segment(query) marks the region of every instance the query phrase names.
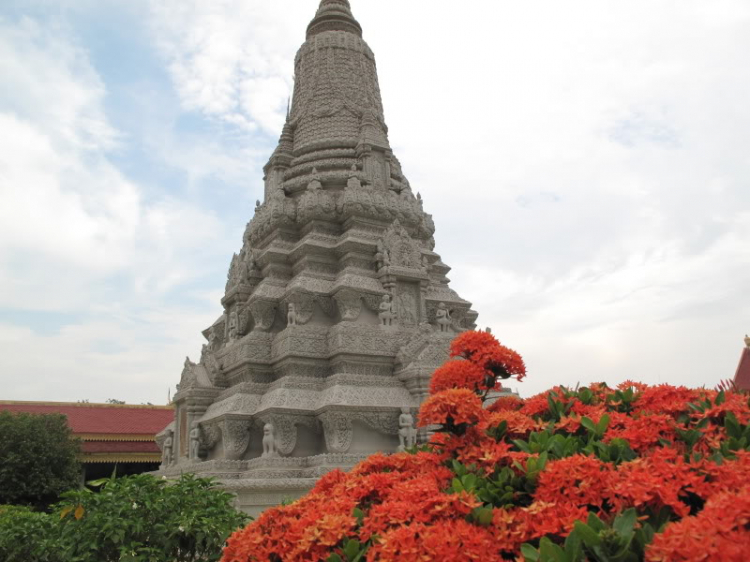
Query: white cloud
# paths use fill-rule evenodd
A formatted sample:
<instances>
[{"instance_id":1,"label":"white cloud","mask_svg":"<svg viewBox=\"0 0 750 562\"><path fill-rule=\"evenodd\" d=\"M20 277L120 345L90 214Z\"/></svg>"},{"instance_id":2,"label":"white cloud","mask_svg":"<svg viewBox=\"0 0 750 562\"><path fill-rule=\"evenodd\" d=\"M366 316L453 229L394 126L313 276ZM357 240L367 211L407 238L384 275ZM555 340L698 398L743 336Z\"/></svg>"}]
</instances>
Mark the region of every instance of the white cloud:
<instances>
[{"instance_id":1,"label":"white cloud","mask_svg":"<svg viewBox=\"0 0 750 562\"><path fill-rule=\"evenodd\" d=\"M554 384L630 378L699 385L732 376L748 321L750 173L750 83L744 54L750 51L750 5L741 0L604 3L598 1L514 3L480 0L460 5L444 0L353 2L352 6L376 55L392 145L415 189L420 191L437 222L437 250L452 267L453 286L480 311L480 323L525 355L531 370L524 394ZM64 40L51 51L57 34L26 24L25 30L0 34L0 45L14 50L0 57L3 75L19 79L2 121L20 142L7 141L0 156L0 172L30 186L28 194L10 196L34 221L4 214L1 238L93 272L129 272L151 311L165 290L179 285L212 257L207 246L220 229L219 221L177 198L147 204L143 187L133 185L109 162L105 149L123 141L107 124L101 101L106 91L81 49ZM213 120L217 135L256 131L274 137L280 133L292 81L293 59L318 0L151 1L149 27L182 102L181 111ZM244 154L222 154L223 144L207 142L204 136L180 138L148 134L166 163L189 171L188 184L222 171L225 188L247 198L248 171L269 155L248 146L249 168L239 164ZM0 273L0 291L24 302L48 303L43 281L51 275L72 295L78 281L40 260L25 274ZM146 355L132 363L123 354L120 374L178 372L182 356L197 349L199 337L186 329L150 367ZM119 334L120 321L35 340L35 344L74 349L97 331ZM166 330L182 309L165 312L169 320L147 320L146 335ZM83 280L84 297L64 302L73 309L98 289L106 294L112 287ZM133 314L124 301L105 310L130 326ZM98 356L89 368L104 369L107 361ZM0 242L0 258L8 260L8 246ZM42 83L61 84L55 91L43 91Z\"/></svg>"},{"instance_id":2,"label":"white cloud","mask_svg":"<svg viewBox=\"0 0 750 562\"><path fill-rule=\"evenodd\" d=\"M104 108L107 91L84 50L69 34L49 22L43 26L28 18L16 24L0 20L0 72L4 78L0 109L0 309L11 311L13 320L0 318L1 384L8 398L75 400L85 398L104 400L110 392L133 401L151 400L156 392L160 398L172 384L187 342L199 348L201 326L211 321L213 313L202 295L192 299L190 304L167 305L174 290L202 278L203 269L195 265L211 258L214 244L227 238L224 224L215 216L183 199L145 192L114 164L110 152L126 141L108 122ZM59 320L44 320L44 313L57 312ZM32 315L24 322L23 310Z\"/></svg>"},{"instance_id":3,"label":"white cloud","mask_svg":"<svg viewBox=\"0 0 750 562\"><path fill-rule=\"evenodd\" d=\"M315 9L311 4L308 11L301 9L299 0L276 0L272 2L249 2L242 0L219 0L211 3L198 0L151 1L153 35L157 40L161 53L166 59L177 90L186 110L196 110L236 126L252 130L259 128L270 135L279 135L283 124L287 100L292 90L294 69L291 62L299 42L300 32Z\"/></svg>"}]
</instances>

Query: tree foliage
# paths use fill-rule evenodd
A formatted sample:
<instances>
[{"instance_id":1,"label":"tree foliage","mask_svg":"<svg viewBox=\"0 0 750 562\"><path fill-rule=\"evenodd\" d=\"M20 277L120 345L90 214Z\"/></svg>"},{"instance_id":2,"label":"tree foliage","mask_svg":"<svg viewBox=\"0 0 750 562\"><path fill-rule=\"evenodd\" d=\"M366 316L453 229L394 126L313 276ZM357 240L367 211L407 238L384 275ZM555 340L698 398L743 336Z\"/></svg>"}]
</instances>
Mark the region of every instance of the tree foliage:
<instances>
[{"instance_id":1,"label":"tree foliage","mask_svg":"<svg viewBox=\"0 0 750 562\"><path fill-rule=\"evenodd\" d=\"M0 506L0 561L11 562L211 562L218 560L228 535L249 521L248 517L232 508L232 495L216 487L212 481L187 475L174 482L158 479L148 474L99 481L101 489L95 492L87 488L66 492L51 514L33 512L24 508Z\"/></svg>"},{"instance_id":2,"label":"tree foliage","mask_svg":"<svg viewBox=\"0 0 750 562\"><path fill-rule=\"evenodd\" d=\"M57 414L49 415L36 415L21 413L0 412L0 504L21 504L43 506L57 500L60 493L79 484L81 473L78 457L80 450L80 443L73 436L65 417Z\"/></svg>"}]
</instances>

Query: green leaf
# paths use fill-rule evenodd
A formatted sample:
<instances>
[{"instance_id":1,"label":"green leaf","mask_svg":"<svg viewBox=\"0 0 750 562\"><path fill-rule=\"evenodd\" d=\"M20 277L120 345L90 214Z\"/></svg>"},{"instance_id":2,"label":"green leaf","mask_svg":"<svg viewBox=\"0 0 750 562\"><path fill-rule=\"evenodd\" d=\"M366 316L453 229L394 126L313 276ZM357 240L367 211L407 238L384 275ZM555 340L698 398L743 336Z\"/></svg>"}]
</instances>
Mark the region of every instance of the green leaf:
<instances>
[{"instance_id":1,"label":"green leaf","mask_svg":"<svg viewBox=\"0 0 750 562\"><path fill-rule=\"evenodd\" d=\"M586 546L592 548L601 544L601 539L596 531L586 524L580 521L575 521L574 526L574 532L576 532Z\"/></svg>"},{"instance_id":2,"label":"green leaf","mask_svg":"<svg viewBox=\"0 0 750 562\"><path fill-rule=\"evenodd\" d=\"M585 428L591 432L596 432L596 427L593 421L589 418L585 416L581 419L581 425Z\"/></svg>"},{"instance_id":3,"label":"green leaf","mask_svg":"<svg viewBox=\"0 0 750 562\"><path fill-rule=\"evenodd\" d=\"M544 561L563 562L567 562L567 556L561 547L555 544L547 537L543 537L540 542L540 553L541 557Z\"/></svg>"},{"instance_id":4,"label":"green leaf","mask_svg":"<svg viewBox=\"0 0 750 562\"><path fill-rule=\"evenodd\" d=\"M521 544L521 552L527 562L538 562L540 558L540 554L538 550L528 543Z\"/></svg>"},{"instance_id":5,"label":"green leaf","mask_svg":"<svg viewBox=\"0 0 750 562\"><path fill-rule=\"evenodd\" d=\"M363 525L363 519L364 521L365 514L360 508L356 507L355 507L352 514L357 520L359 526Z\"/></svg>"},{"instance_id":6,"label":"green leaf","mask_svg":"<svg viewBox=\"0 0 750 562\"><path fill-rule=\"evenodd\" d=\"M633 534L636 521L637 521L637 513L634 508L630 508L618 515L613 522L613 529L617 531L621 536L629 538Z\"/></svg>"},{"instance_id":7,"label":"green leaf","mask_svg":"<svg viewBox=\"0 0 750 562\"><path fill-rule=\"evenodd\" d=\"M343 562L342 558L341 558L338 554L334 553L327 558L327 562Z\"/></svg>"},{"instance_id":8,"label":"green leaf","mask_svg":"<svg viewBox=\"0 0 750 562\"><path fill-rule=\"evenodd\" d=\"M360 550L360 544L358 540L353 539L345 542L343 551L349 561L353 560L356 557Z\"/></svg>"}]
</instances>

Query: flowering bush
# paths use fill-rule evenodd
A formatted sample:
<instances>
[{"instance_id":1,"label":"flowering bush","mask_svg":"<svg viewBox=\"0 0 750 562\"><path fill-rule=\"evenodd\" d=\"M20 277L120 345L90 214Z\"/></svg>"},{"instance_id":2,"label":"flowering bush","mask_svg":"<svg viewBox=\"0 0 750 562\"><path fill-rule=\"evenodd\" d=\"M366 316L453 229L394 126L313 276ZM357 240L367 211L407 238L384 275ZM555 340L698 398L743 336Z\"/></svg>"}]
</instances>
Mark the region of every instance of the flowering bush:
<instances>
[{"instance_id":1,"label":"flowering bush","mask_svg":"<svg viewBox=\"0 0 750 562\"><path fill-rule=\"evenodd\" d=\"M620 562L637 561L746 560L750 535L750 407L747 393L626 382L613 390L603 383L573 390L561 386L525 400L508 396L485 408L482 402L499 379L526 375L522 359L486 333L469 332L457 337L450 349L454 358L436 372L429 398L420 409L420 426L438 426L429 443L406 453L372 456L346 474L336 470L323 477L309 494L291 505L270 509L249 526L230 537L221 562L345 561L349 562L498 560L575 562L589 560Z\"/></svg>"}]
</instances>

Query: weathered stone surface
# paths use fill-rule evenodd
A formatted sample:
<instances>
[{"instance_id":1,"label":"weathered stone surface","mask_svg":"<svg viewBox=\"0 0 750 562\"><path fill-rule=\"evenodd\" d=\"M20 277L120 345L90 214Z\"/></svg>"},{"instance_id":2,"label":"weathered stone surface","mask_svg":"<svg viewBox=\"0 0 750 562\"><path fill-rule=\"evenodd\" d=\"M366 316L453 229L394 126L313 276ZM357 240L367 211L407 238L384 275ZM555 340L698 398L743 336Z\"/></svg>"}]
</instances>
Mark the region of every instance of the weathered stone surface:
<instances>
[{"instance_id":1,"label":"weathered stone surface","mask_svg":"<svg viewBox=\"0 0 750 562\"><path fill-rule=\"evenodd\" d=\"M241 250L231 258L221 316L202 333L207 338L198 364L186 359L175 399L176 419L157 439L165 451L161 473L171 476L187 471L216 476L238 496L238 505L252 513L303 493L324 473L336 467L348 468L374 451L393 452L412 443L417 434L412 425L433 371L447 358L449 342L458 332L473 328L477 313L447 285L449 268L434 251L435 225L420 196L415 196L390 146L373 53L362 38L362 30L346 0L323 0L295 60L295 85L292 104L277 147L264 169L265 193L245 231Z\"/></svg>"}]
</instances>

